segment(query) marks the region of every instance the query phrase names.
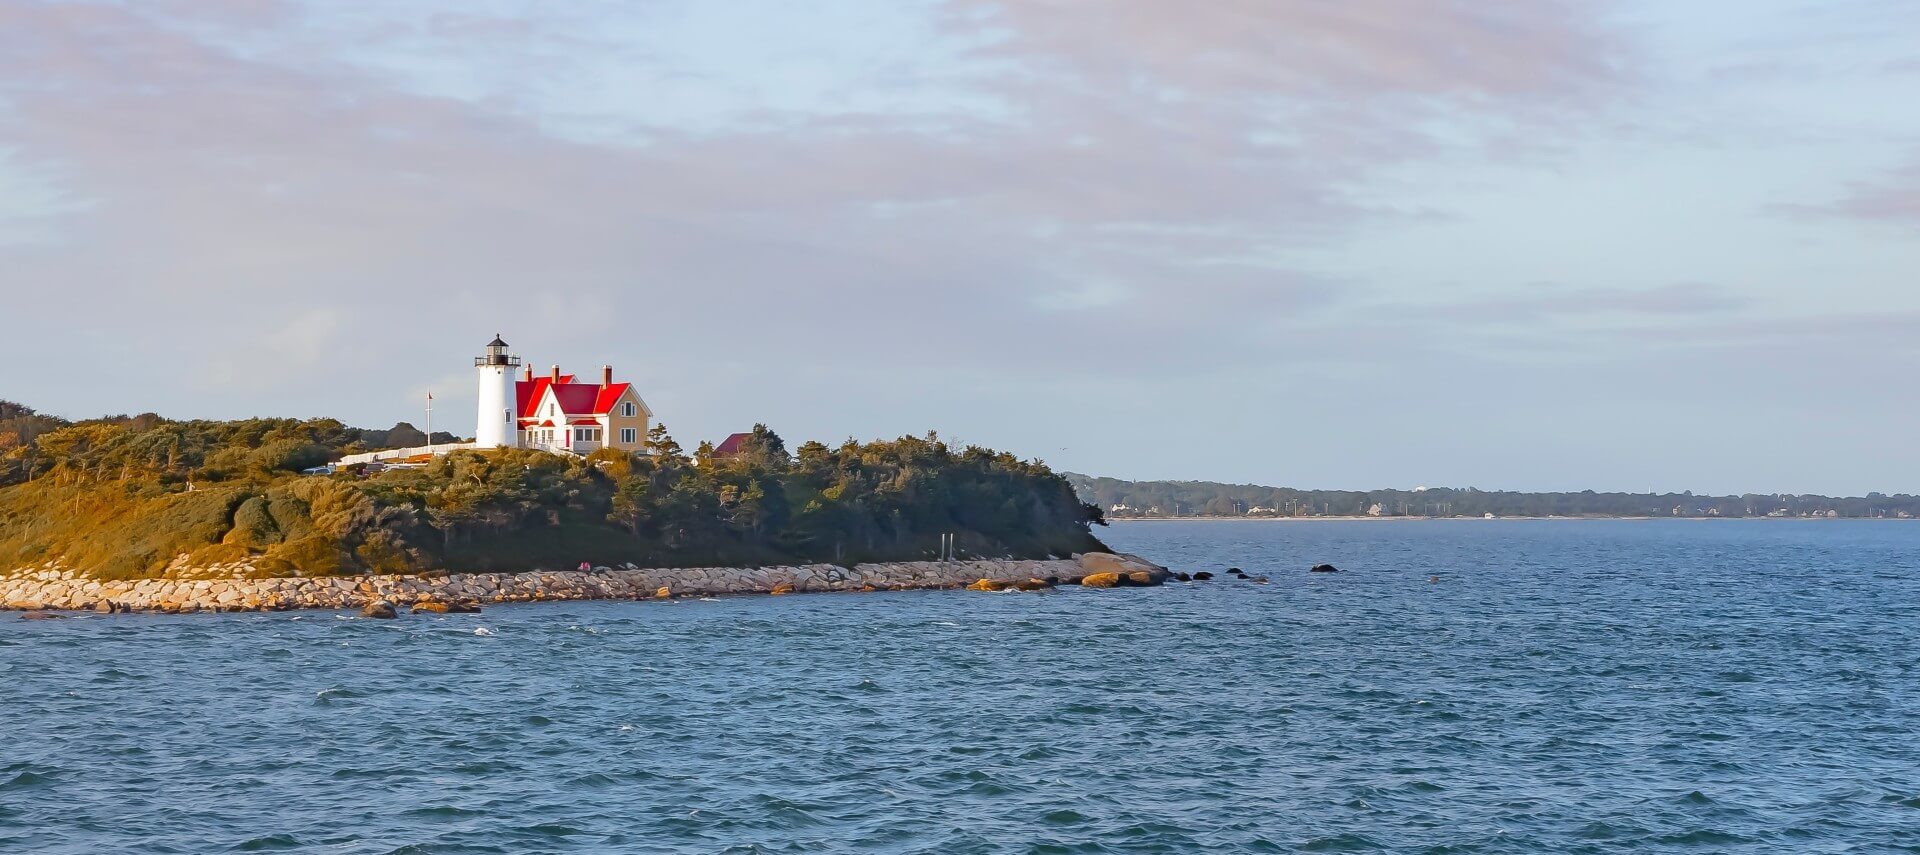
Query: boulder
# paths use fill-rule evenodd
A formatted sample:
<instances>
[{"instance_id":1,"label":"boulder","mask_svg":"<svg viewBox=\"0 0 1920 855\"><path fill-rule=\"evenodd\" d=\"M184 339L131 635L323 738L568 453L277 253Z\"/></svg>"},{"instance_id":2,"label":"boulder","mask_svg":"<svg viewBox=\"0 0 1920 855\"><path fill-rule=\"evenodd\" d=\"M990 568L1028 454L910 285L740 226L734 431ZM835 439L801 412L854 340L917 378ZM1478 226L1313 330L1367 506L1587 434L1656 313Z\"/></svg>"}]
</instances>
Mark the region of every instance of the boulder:
<instances>
[{"instance_id":1,"label":"boulder","mask_svg":"<svg viewBox=\"0 0 1920 855\"><path fill-rule=\"evenodd\" d=\"M21 615L21 620L51 620L62 619L66 616L60 614L42 611L29 611Z\"/></svg>"},{"instance_id":2,"label":"boulder","mask_svg":"<svg viewBox=\"0 0 1920 855\"><path fill-rule=\"evenodd\" d=\"M1184 571L1175 573L1173 578L1178 581L1183 582L1189 582L1193 581L1192 575Z\"/></svg>"},{"instance_id":3,"label":"boulder","mask_svg":"<svg viewBox=\"0 0 1920 855\"><path fill-rule=\"evenodd\" d=\"M1016 590L1028 592L1050 590L1054 585L1051 581L1035 578L1025 580L1014 583L1013 586Z\"/></svg>"},{"instance_id":4,"label":"boulder","mask_svg":"<svg viewBox=\"0 0 1920 855\"><path fill-rule=\"evenodd\" d=\"M414 603L409 610L414 613L429 613L444 614L448 612L449 608L448 604L441 602L429 600L425 600Z\"/></svg>"},{"instance_id":5,"label":"boulder","mask_svg":"<svg viewBox=\"0 0 1920 855\"><path fill-rule=\"evenodd\" d=\"M1098 588L1111 588L1123 586L1125 577L1116 572L1101 572L1089 574L1081 578L1080 583L1083 587Z\"/></svg>"},{"instance_id":6,"label":"boulder","mask_svg":"<svg viewBox=\"0 0 1920 855\"><path fill-rule=\"evenodd\" d=\"M105 614L111 614L120 610L111 600L103 599L95 603L94 611Z\"/></svg>"},{"instance_id":7,"label":"boulder","mask_svg":"<svg viewBox=\"0 0 1920 855\"><path fill-rule=\"evenodd\" d=\"M1145 570L1134 570L1126 574L1127 585L1138 587L1145 587L1161 585L1167 577L1163 572L1158 574Z\"/></svg>"},{"instance_id":8,"label":"boulder","mask_svg":"<svg viewBox=\"0 0 1920 855\"><path fill-rule=\"evenodd\" d=\"M1194 573L1192 576L1193 581L1208 581L1214 579L1214 574L1207 571L1200 571Z\"/></svg>"},{"instance_id":9,"label":"boulder","mask_svg":"<svg viewBox=\"0 0 1920 855\"><path fill-rule=\"evenodd\" d=\"M1002 580L982 578L966 586L966 590L977 591L995 592L1007 590L1010 586L1009 582Z\"/></svg>"},{"instance_id":10,"label":"boulder","mask_svg":"<svg viewBox=\"0 0 1920 855\"><path fill-rule=\"evenodd\" d=\"M782 583L774 585L770 592L773 595L783 595L795 593L795 587L790 583Z\"/></svg>"},{"instance_id":11,"label":"boulder","mask_svg":"<svg viewBox=\"0 0 1920 855\"><path fill-rule=\"evenodd\" d=\"M477 614L482 612L482 606L477 600L467 599L446 603L446 613L453 614Z\"/></svg>"},{"instance_id":12,"label":"boulder","mask_svg":"<svg viewBox=\"0 0 1920 855\"><path fill-rule=\"evenodd\" d=\"M1086 553L1079 557L1080 566L1089 574L1116 573L1131 578L1131 574L1138 573L1145 574L1151 580L1137 584L1159 585L1172 575L1166 568L1138 556L1121 553Z\"/></svg>"},{"instance_id":13,"label":"boulder","mask_svg":"<svg viewBox=\"0 0 1920 855\"><path fill-rule=\"evenodd\" d=\"M393 619L397 617L397 610L393 604L385 600L374 600L367 603L360 613L362 617L381 619Z\"/></svg>"},{"instance_id":14,"label":"boulder","mask_svg":"<svg viewBox=\"0 0 1920 855\"><path fill-rule=\"evenodd\" d=\"M1318 573L1327 573L1340 572L1338 568L1330 564L1319 564L1310 568L1309 572Z\"/></svg>"}]
</instances>

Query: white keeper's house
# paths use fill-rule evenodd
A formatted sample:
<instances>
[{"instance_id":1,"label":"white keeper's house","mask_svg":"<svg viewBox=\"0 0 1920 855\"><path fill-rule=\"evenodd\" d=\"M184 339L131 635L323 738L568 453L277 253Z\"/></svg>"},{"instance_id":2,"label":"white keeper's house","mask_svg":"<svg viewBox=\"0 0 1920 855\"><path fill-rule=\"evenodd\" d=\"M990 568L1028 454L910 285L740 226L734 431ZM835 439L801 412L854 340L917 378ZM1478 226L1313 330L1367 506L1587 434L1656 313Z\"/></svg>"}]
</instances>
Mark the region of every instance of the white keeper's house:
<instances>
[{"instance_id":1,"label":"white keeper's house","mask_svg":"<svg viewBox=\"0 0 1920 855\"><path fill-rule=\"evenodd\" d=\"M547 375L536 377L497 335L473 361L478 379L477 416L473 442L384 450L344 456L335 466L378 461L402 461L464 449L515 448L539 449L556 453L584 455L604 447L632 451L642 448L653 413L629 383L613 381L612 366L602 365L598 382L580 382L555 364Z\"/></svg>"}]
</instances>

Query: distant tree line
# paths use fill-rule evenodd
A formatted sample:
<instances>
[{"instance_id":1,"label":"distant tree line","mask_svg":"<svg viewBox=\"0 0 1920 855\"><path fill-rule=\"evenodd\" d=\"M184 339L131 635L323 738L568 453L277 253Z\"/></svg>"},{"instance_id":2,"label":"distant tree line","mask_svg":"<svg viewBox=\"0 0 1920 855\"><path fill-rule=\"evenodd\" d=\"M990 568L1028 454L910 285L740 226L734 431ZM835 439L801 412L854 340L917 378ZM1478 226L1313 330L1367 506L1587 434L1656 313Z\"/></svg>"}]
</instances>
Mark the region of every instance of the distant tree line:
<instances>
[{"instance_id":1,"label":"distant tree line","mask_svg":"<svg viewBox=\"0 0 1920 855\"><path fill-rule=\"evenodd\" d=\"M421 467L348 467L326 476L300 473L375 442L421 444L399 430L369 432L329 419L169 420L151 415L64 422L9 404L0 421L11 441L0 447L0 569L56 560L101 576L128 578L159 574L182 555L188 566L244 561L268 575L569 568L581 563L674 566L934 558L944 533L968 556L1045 557L1102 548L1089 526L1104 521L1098 509L1080 502L1066 480L1036 462L977 447L953 448L933 434L876 442L806 443L791 452L775 432L757 425L739 453L716 457L707 445L689 454L658 424L637 453L605 448L585 457L519 449L453 451Z\"/></svg>"},{"instance_id":2,"label":"distant tree line","mask_svg":"<svg viewBox=\"0 0 1920 855\"><path fill-rule=\"evenodd\" d=\"M1832 497L1817 495L1760 494L1710 496L1691 493L1553 492L1488 491L1471 488L1354 491L1316 490L1196 481L1129 481L1066 473L1081 499L1101 507L1109 517L1382 516L1443 517L1521 516L1610 517L1783 517L1920 518L1920 496L1871 493L1863 497Z\"/></svg>"}]
</instances>

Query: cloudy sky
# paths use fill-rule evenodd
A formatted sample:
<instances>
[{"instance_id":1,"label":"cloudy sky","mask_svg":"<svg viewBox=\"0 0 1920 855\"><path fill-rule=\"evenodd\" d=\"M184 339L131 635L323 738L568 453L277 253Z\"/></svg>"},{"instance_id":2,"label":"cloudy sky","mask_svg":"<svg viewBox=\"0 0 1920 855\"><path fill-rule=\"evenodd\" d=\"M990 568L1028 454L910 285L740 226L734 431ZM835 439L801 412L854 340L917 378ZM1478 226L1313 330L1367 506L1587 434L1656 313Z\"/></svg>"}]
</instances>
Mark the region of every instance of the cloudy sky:
<instances>
[{"instance_id":1,"label":"cloudy sky","mask_svg":"<svg viewBox=\"0 0 1920 855\"><path fill-rule=\"evenodd\" d=\"M9 364L0 394L67 417L150 410L177 417L333 415L369 427L413 419L431 386L439 425L472 432L471 356L498 331L531 363L587 371L611 361L687 444L765 421L793 441L939 432L1093 474L1355 488L1441 484L1489 488L1867 492L1920 491L1920 108L1920 6L1904 1L1229 0L750 2L567 3L154 0L126 4L0 0L0 305Z\"/></svg>"}]
</instances>

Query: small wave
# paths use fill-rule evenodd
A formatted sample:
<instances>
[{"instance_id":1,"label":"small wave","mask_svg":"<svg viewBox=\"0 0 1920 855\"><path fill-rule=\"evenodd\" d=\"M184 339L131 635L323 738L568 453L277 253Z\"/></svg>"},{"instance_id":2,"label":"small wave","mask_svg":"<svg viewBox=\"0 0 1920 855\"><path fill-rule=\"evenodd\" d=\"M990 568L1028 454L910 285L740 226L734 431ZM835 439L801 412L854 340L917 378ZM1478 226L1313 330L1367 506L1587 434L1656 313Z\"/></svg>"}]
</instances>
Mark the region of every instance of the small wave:
<instances>
[{"instance_id":1,"label":"small wave","mask_svg":"<svg viewBox=\"0 0 1920 855\"><path fill-rule=\"evenodd\" d=\"M1310 852L1342 852L1378 850L1382 848L1378 843L1362 835L1349 833L1330 837L1315 838L1302 845L1300 850Z\"/></svg>"},{"instance_id":2,"label":"small wave","mask_svg":"<svg viewBox=\"0 0 1920 855\"><path fill-rule=\"evenodd\" d=\"M52 784L56 776L51 773L45 774L37 773L30 770L20 772L4 783L0 783L0 792L39 788Z\"/></svg>"},{"instance_id":3,"label":"small wave","mask_svg":"<svg viewBox=\"0 0 1920 855\"><path fill-rule=\"evenodd\" d=\"M477 627L471 633L476 636L489 637L497 634L485 627Z\"/></svg>"},{"instance_id":4,"label":"small wave","mask_svg":"<svg viewBox=\"0 0 1920 855\"><path fill-rule=\"evenodd\" d=\"M230 851L250 852L259 851L274 851L301 848L300 842L293 836L283 833L253 838L230 847Z\"/></svg>"},{"instance_id":5,"label":"small wave","mask_svg":"<svg viewBox=\"0 0 1920 855\"><path fill-rule=\"evenodd\" d=\"M349 688L341 687L330 687L316 692L314 705L319 706L329 706L336 700L348 700L361 697L359 693Z\"/></svg>"},{"instance_id":6,"label":"small wave","mask_svg":"<svg viewBox=\"0 0 1920 855\"><path fill-rule=\"evenodd\" d=\"M447 819L479 816L483 812L452 806L433 806L412 809L404 812L403 816L426 818L442 818Z\"/></svg>"}]
</instances>

